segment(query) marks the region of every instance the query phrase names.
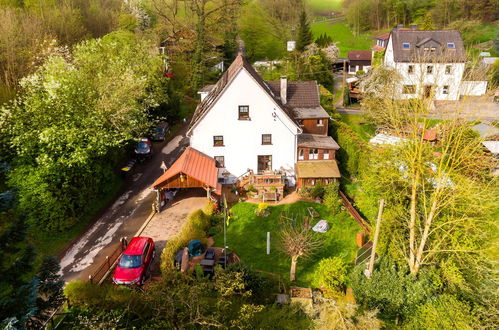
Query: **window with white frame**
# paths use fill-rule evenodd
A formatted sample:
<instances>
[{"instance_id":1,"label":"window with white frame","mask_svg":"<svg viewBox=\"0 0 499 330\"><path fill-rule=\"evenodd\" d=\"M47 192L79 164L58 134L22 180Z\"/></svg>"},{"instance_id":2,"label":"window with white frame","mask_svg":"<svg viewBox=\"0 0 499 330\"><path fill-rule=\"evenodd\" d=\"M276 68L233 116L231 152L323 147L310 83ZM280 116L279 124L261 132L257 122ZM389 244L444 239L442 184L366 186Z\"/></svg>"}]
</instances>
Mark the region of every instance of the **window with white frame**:
<instances>
[{"instance_id":1,"label":"window with white frame","mask_svg":"<svg viewBox=\"0 0 499 330\"><path fill-rule=\"evenodd\" d=\"M299 149L298 161L299 160L304 160L304 149Z\"/></svg>"},{"instance_id":2,"label":"window with white frame","mask_svg":"<svg viewBox=\"0 0 499 330\"><path fill-rule=\"evenodd\" d=\"M224 156L215 156L214 158L216 162L217 167L224 168L222 167L226 167L225 166Z\"/></svg>"},{"instance_id":3,"label":"window with white frame","mask_svg":"<svg viewBox=\"0 0 499 330\"><path fill-rule=\"evenodd\" d=\"M416 86L414 85L403 85L402 94L415 94L416 90Z\"/></svg>"},{"instance_id":4,"label":"window with white frame","mask_svg":"<svg viewBox=\"0 0 499 330\"><path fill-rule=\"evenodd\" d=\"M410 49L410 43L402 43L402 48L405 49Z\"/></svg>"},{"instance_id":5,"label":"window with white frame","mask_svg":"<svg viewBox=\"0 0 499 330\"><path fill-rule=\"evenodd\" d=\"M238 109L238 119L241 120L248 120L250 119L249 114L249 106L245 105L240 105Z\"/></svg>"},{"instance_id":6,"label":"window with white frame","mask_svg":"<svg viewBox=\"0 0 499 330\"><path fill-rule=\"evenodd\" d=\"M433 67L432 65L428 65L426 68L426 73L429 74L433 74Z\"/></svg>"},{"instance_id":7,"label":"window with white frame","mask_svg":"<svg viewBox=\"0 0 499 330\"><path fill-rule=\"evenodd\" d=\"M447 94L445 95L449 94L449 85L444 85L443 88L442 94Z\"/></svg>"},{"instance_id":8,"label":"window with white frame","mask_svg":"<svg viewBox=\"0 0 499 330\"><path fill-rule=\"evenodd\" d=\"M448 44L447 42L447 47L450 48L455 48L455 43L451 42L449 42Z\"/></svg>"},{"instance_id":9,"label":"window with white frame","mask_svg":"<svg viewBox=\"0 0 499 330\"><path fill-rule=\"evenodd\" d=\"M317 160L319 155L318 149L316 148L311 148L309 151L309 159L312 160Z\"/></svg>"},{"instance_id":10,"label":"window with white frame","mask_svg":"<svg viewBox=\"0 0 499 330\"><path fill-rule=\"evenodd\" d=\"M329 150L327 149L325 149L323 155L323 159L329 159Z\"/></svg>"},{"instance_id":11,"label":"window with white frame","mask_svg":"<svg viewBox=\"0 0 499 330\"><path fill-rule=\"evenodd\" d=\"M452 66L450 65L446 65L445 70L445 74L449 75L450 74L452 73Z\"/></svg>"},{"instance_id":12,"label":"window with white frame","mask_svg":"<svg viewBox=\"0 0 499 330\"><path fill-rule=\"evenodd\" d=\"M213 138L214 146L218 147L219 146L224 146L224 141L223 136L213 136Z\"/></svg>"},{"instance_id":13,"label":"window with white frame","mask_svg":"<svg viewBox=\"0 0 499 330\"><path fill-rule=\"evenodd\" d=\"M408 74L413 74L414 72L414 65L409 65L408 68Z\"/></svg>"},{"instance_id":14,"label":"window with white frame","mask_svg":"<svg viewBox=\"0 0 499 330\"><path fill-rule=\"evenodd\" d=\"M317 122L317 126L324 126L323 119L318 119Z\"/></svg>"}]
</instances>

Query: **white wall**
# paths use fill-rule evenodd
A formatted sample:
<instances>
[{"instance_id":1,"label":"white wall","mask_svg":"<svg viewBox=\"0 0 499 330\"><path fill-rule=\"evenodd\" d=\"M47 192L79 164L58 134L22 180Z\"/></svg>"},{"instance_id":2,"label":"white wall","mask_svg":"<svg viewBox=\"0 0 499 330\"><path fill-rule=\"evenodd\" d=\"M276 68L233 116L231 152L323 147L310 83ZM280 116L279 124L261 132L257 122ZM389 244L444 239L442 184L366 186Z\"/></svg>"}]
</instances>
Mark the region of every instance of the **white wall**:
<instances>
[{"instance_id":1,"label":"white wall","mask_svg":"<svg viewBox=\"0 0 499 330\"><path fill-rule=\"evenodd\" d=\"M486 93L487 89L487 81L462 81L461 83L460 94L463 95L478 96L483 95Z\"/></svg>"},{"instance_id":2,"label":"white wall","mask_svg":"<svg viewBox=\"0 0 499 330\"><path fill-rule=\"evenodd\" d=\"M257 155L272 155L272 167L276 170L285 169L290 176L294 175L294 165L296 161L296 136L299 128L282 112L274 101L254 80L243 68L237 75L203 119L193 128L189 143L192 147L211 156L225 156L225 166L230 173L237 177L245 173L248 168L257 171ZM238 120L238 105L249 105L249 115L252 120ZM213 139L214 135L223 135L225 147L213 147ZM272 134L272 145L262 145L262 134ZM274 111L277 116L273 117Z\"/></svg>"}]
</instances>

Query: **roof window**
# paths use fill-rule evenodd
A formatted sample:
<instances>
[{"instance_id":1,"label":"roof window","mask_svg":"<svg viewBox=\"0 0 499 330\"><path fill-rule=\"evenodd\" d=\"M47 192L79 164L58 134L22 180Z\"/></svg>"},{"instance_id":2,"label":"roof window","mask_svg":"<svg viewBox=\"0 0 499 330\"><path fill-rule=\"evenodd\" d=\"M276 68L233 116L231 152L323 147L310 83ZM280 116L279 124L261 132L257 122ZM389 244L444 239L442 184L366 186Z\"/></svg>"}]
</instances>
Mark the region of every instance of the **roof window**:
<instances>
[{"instance_id":1,"label":"roof window","mask_svg":"<svg viewBox=\"0 0 499 330\"><path fill-rule=\"evenodd\" d=\"M410 44L408 43L402 43L403 50L404 49L409 49L410 48Z\"/></svg>"},{"instance_id":2,"label":"roof window","mask_svg":"<svg viewBox=\"0 0 499 330\"><path fill-rule=\"evenodd\" d=\"M447 47L450 48L455 48L455 43L451 42L449 42L448 44L447 42Z\"/></svg>"}]
</instances>

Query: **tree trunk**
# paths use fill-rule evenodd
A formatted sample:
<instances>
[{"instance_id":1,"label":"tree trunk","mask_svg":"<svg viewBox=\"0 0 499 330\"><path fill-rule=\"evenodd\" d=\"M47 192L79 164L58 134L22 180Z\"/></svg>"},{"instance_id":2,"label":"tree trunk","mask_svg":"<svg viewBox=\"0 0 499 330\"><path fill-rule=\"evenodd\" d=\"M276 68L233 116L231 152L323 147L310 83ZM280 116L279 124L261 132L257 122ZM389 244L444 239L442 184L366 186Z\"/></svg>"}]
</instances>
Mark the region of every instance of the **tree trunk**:
<instances>
[{"instance_id":1,"label":"tree trunk","mask_svg":"<svg viewBox=\"0 0 499 330\"><path fill-rule=\"evenodd\" d=\"M430 212L426 220L425 220L423 232L419 246L416 256L415 262L411 270L411 274L417 274L420 268L425 245L429 235L429 231L431 227L431 225L436 213L438 201L438 199L436 196L431 207Z\"/></svg>"},{"instance_id":2,"label":"tree trunk","mask_svg":"<svg viewBox=\"0 0 499 330\"><path fill-rule=\"evenodd\" d=\"M415 260L415 231L416 215L417 193L417 187L419 183L419 172L417 172L413 181L412 185L412 189L410 203L410 213L409 236L409 265L411 272L414 266Z\"/></svg>"},{"instance_id":3,"label":"tree trunk","mask_svg":"<svg viewBox=\"0 0 499 330\"><path fill-rule=\"evenodd\" d=\"M290 277L290 281L295 281L296 266L297 264L298 256L292 256L291 261Z\"/></svg>"}]
</instances>

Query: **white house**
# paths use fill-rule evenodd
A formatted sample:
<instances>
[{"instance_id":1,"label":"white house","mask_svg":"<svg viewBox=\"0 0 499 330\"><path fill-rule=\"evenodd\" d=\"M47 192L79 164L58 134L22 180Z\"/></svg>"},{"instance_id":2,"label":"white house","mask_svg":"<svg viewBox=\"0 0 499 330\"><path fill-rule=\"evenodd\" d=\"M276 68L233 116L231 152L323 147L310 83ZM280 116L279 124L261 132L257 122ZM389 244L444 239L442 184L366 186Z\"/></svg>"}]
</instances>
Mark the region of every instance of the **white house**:
<instances>
[{"instance_id":1,"label":"white house","mask_svg":"<svg viewBox=\"0 0 499 330\"><path fill-rule=\"evenodd\" d=\"M335 157L335 151L340 148L335 141L327 135L329 114L320 106L319 89L316 81L298 82L288 82L285 76L279 82L265 82L242 55L238 55L234 61L216 84L202 90L202 100L196 110L187 133L191 147L215 159L222 169L224 183L231 183L239 179L249 172L256 174L275 173L282 174L288 185L294 186L296 182L296 162L324 161L327 175L322 179L326 180L340 177ZM305 185L310 185L320 178L305 178L311 180L302 182Z\"/></svg>"},{"instance_id":2,"label":"white house","mask_svg":"<svg viewBox=\"0 0 499 330\"><path fill-rule=\"evenodd\" d=\"M384 65L394 67L400 74L402 81L398 89L397 95L402 99L421 97L431 98L437 100L458 100L463 91L461 87L465 68L466 56L462 40L458 31L451 30L445 31L435 31L401 30L396 28L390 34L386 48L384 60Z\"/></svg>"}]
</instances>

